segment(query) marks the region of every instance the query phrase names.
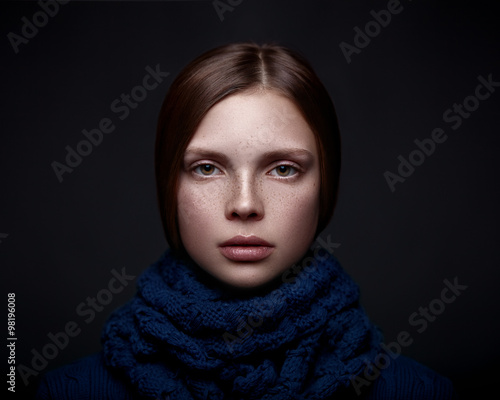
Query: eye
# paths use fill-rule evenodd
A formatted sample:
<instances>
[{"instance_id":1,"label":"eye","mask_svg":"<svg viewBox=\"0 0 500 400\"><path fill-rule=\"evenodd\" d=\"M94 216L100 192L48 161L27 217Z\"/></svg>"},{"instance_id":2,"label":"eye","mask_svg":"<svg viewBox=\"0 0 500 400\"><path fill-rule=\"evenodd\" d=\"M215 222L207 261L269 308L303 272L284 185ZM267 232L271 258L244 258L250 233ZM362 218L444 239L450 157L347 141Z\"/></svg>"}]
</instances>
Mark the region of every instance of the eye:
<instances>
[{"instance_id":1,"label":"eye","mask_svg":"<svg viewBox=\"0 0 500 400\"><path fill-rule=\"evenodd\" d=\"M284 177L289 177L294 175L298 172L297 169L289 165L280 165L271 170L270 174L275 176Z\"/></svg>"},{"instance_id":2,"label":"eye","mask_svg":"<svg viewBox=\"0 0 500 400\"><path fill-rule=\"evenodd\" d=\"M194 168L194 172L200 175L207 176L216 175L217 171L221 171L218 168L211 164L201 164Z\"/></svg>"}]
</instances>

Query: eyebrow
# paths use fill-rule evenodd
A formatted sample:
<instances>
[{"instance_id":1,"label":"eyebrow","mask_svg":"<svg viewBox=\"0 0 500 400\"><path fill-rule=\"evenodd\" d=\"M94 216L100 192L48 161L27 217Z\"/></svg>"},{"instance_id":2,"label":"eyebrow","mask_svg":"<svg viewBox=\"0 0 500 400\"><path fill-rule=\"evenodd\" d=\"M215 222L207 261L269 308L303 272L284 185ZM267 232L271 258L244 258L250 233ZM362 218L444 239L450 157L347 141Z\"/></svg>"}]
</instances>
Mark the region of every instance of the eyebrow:
<instances>
[{"instance_id":1,"label":"eyebrow","mask_svg":"<svg viewBox=\"0 0 500 400\"><path fill-rule=\"evenodd\" d=\"M229 158L224 154L220 152L213 150L205 149L203 148L193 147L185 150L184 157L189 156L195 156L204 158L222 160L220 161L226 162Z\"/></svg>"},{"instance_id":2,"label":"eyebrow","mask_svg":"<svg viewBox=\"0 0 500 400\"><path fill-rule=\"evenodd\" d=\"M313 154L308 150L301 148L283 148L281 149L265 152L264 152L260 158L266 161L269 161L279 159L285 159L291 157L295 157L311 159L313 158ZM184 156L199 156L203 158L217 159L223 162L227 162L229 158L225 154L218 151L203 148L194 147L186 149Z\"/></svg>"},{"instance_id":3,"label":"eyebrow","mask_svg":"<svg viewBox=\"0 0 500 400\"><path fill-rule=\"evenodd\" d=\"M313 159L313 154L309 151L305 149L301 148L283 148L285 149L280 149L272 151L266 152L263 154L262 158L267 160L287 158L291 156L294 157L308 158Z\"/></svg>"}]
</instances>

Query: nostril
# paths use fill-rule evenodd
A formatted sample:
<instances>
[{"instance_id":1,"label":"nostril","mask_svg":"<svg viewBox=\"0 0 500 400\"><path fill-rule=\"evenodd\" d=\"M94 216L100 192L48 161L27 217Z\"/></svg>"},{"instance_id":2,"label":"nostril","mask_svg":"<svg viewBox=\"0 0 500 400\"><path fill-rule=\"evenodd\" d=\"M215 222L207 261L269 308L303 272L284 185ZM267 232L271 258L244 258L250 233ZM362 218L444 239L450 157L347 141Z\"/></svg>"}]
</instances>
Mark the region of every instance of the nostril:
<instances>
[{"instance_id":1,"label":"nostril","mask_svg":"<svg viewBox=\"0 0 500 400\"><path fill-rule=\"evenodd\" d=\"M232 217L240 217L245 214L243 213L234 212L230 215L232 215ZM257 213L251 213L247 215L246 218L254 218L258 216Z\"/></svg>"}]
</instances>

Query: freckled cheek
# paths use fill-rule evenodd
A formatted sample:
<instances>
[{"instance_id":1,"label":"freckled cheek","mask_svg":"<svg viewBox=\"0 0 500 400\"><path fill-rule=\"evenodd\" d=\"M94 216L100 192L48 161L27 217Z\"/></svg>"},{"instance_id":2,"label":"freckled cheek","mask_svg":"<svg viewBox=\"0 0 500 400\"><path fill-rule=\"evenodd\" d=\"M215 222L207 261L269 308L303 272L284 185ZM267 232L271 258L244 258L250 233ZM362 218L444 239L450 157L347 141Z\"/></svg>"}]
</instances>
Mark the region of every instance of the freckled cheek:
<instances>
[{"instance_id":1,"label":"freckled cheek","mask_svg":"<svg viewBox=\"0 0 500 400\"><path fill-rule=\"evenodd\" d=\"M181 231L188 229L197 230L201 228L206 229L213 225L215 219L220 212L220 206L217 200L221 192L208 187L210 185L205 185L193 183L186 184L181 181L179 188L177 199L178 203L178 215Z\"/></svg>"},{"instance_id":2,"label":"freckled cheek","mask_svg":"<svg viewBox=\"0 0 500 400\"><path fill-rule=\"evenodd\" d=\"M304 237L314 235L317 226L319 211L319 194L318 185L311 183L311 184L300 186L284 191L277 191L268 197L271 201L267 205L267 216L274 221L276 225L281 227L281 233L291 240L297 236Z\"/></svg>"}]
</instances>

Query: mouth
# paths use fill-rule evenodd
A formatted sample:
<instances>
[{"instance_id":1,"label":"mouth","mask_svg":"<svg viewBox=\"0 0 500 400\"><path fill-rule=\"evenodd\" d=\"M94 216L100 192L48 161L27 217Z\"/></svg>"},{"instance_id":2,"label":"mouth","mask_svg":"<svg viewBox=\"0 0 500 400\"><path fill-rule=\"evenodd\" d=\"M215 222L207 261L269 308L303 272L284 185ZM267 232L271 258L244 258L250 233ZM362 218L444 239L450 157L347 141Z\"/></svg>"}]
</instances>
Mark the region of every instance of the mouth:
<instances>
[{"instance_id":1,"label":"mouth","mask_svg":"<svg viewBox=\"0 0 500 400\"><path fill-rule=\"evenodd\" d=\"M223 256L233 261L246 262L253 262L260 261L266 258L274 251L274 247L270 243L256 236L249 236L245 237L240 235L232 238L226 241L220 245L219 249Z\"/></svg>"}]
</instances>

